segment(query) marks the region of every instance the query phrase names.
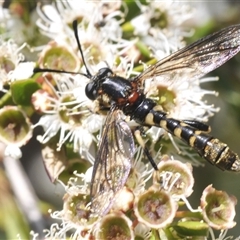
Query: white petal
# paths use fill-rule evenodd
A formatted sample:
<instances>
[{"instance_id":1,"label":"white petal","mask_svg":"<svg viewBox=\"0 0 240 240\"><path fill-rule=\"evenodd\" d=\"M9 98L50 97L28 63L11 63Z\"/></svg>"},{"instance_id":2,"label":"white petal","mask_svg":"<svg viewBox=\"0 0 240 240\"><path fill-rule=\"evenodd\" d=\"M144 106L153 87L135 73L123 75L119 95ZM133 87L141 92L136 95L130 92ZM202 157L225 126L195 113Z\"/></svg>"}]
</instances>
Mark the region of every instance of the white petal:
<instances>
[{"instance_id":1,"label":"white petal","mask_svg":"<svg viewBox=\"0 0 240 240\"><path fill-rule=\"evenodd\" d=\"M86 171L85 176L85 180L88 184L89 182L90 184L92 177L93 166L92 166Z\"/></svg>"},{"instance_id":2,"label":"white petal","mask_svg":"<svg viewBox=\"0 0 240 240\"><path fill-rule=\"evenodd\" d=\"M33 70L35 66L35 63L33 62L25 62L21 63L16 67L14 71L12 71L9 75L9 77L11 81L15 80L26 79L32 76L33 74Z\"/></svg>"},{"instance_id":3,"label":"white petal","mask_svg":"<svg viewBox=\"0 0 240 240\"><path fill-rule=\"evenodd\" d=\"M59 14L53 6L49 5L45 5L41 8L43 9L44 13L51 21L61 23L61 19Z\"/></svg>"}]
</instances>

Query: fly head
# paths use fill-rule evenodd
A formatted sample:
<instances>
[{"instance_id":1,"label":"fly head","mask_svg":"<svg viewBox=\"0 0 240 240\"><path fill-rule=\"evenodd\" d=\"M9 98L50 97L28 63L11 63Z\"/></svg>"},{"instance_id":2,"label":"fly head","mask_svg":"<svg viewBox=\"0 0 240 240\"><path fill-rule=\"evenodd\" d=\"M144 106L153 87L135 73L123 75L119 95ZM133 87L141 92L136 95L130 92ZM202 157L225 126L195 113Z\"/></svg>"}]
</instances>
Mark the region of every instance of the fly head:
<instances>
[{"instance_id":1,"label":"fly head","mask_svg":"<svg viewBox=\"0 0 240 240\"><path fill-rule=\"evenodd\" d=\"M87 97L91 100L95 100L99 95L99 89L101 88L102 84L108 76L109 77L113 75L113 74L112 70L109 68L101 68L96 75L91 78L93 80L87 84L85 89L85 93Z\"/></svg>"}]
</instances>

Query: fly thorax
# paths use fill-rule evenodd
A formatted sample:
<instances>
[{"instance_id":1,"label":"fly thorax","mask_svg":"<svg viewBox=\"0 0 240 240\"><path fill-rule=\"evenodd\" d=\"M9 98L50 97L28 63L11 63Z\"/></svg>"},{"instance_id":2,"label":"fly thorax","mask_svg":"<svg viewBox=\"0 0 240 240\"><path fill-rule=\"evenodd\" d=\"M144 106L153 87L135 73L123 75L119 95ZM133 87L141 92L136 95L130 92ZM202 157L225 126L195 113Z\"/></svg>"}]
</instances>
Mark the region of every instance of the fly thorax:
<instances>
[{"instance_id":1,"label":"fly thorax","mask_svg":"<svg viewBox=\"0 0 240 240\"><path fill-rule=\"evenodd\" d=\"M129 96L131 95L132 91L132 86L130 82L128 80L118 76L115 76L111 77L106 77L101 86L101 89L104 94L108 95L109 98L113 101L117 103L120 102L126 102Z\"/></svg>"}]
</instances>

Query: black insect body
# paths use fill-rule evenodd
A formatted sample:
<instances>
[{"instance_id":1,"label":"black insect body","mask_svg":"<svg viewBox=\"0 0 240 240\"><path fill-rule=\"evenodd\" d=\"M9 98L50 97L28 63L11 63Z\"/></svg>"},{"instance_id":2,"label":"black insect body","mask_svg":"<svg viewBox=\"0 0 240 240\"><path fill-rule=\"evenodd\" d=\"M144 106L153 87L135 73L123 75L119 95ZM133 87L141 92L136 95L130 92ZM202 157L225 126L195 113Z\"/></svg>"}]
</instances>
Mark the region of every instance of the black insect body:
<instances>
[{"instance_id":1,"label":"black insect body","mask_svg":"<svg viewBox=\"0 0 240 240\"><path fill-rule=\"evenodd\" d=\"M111 111L122 110L125 115L128 115L138 123L145 126L156 126L164 129L184 141L192 147L203 157L211 163L223 170L236 171L240 171L240 160L237 154L231 151L227 145L221 142L207 133L208 129L205 124L194 121L181 121L171 118L169 118L165 112L158 110L159 106L151 99L145 97L142 89L138 87L138 79L128 80L114 75L109 68L103 68L94 76L93 81L86 86L86 95L93 100L105 93L113 102ZM103 72L107 74L104 77L102 74Z\"/></svg>"},{"instance_id":2,"label":"black insect body","mask_svg":"<svg viewBox=\"0 0 240 240\"><path fill-rule=\"evenodd\" d=\"M160 127L177 137L181 139L193 148L204 158L214 165L223 170L235 171L236 172L240 171L240 160L237 154L231 151L228 146L217 139L208 134L208 126L197 121L191 120L182 121L167 117L167 113L163 112L153 99L147 98L144 94L143 84L146 79L152 78L158 76L164 77L165 81L178 81L179 78L185 78L194 80L201 77L211 71L220 66L240 51L240 25L231 26L204 38L176 52L151 66L138 76L132 79L126 79L116 75L108 68L101 68L96 75L92 76L86 66L77 32L77 22L74 20L73 27L86 70L86 74L82 74L91 80L85 88L86 95L89 99L94 100L100 98L104 95L108 97L110 106L102 134L97 156L94 164L91 185L92 211L99 215L104 215L110 210L116 193L123 187L128 177L131 166L131 160L134 156L135 150L133 137L130 128L121 117L122 112L143 126L155 126ZM38 69L35 71L63 72L58 70Z\"/></svg>"}]
</instances>

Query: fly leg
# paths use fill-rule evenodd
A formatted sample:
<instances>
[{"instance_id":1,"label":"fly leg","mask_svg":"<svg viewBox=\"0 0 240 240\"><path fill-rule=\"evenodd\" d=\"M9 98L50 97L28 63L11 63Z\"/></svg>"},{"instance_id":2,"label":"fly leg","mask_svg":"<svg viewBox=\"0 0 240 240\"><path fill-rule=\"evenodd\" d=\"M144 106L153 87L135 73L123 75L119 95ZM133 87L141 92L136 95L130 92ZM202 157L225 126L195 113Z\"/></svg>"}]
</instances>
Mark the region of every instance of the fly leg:
<instances>
[{"instance_id":1,"label":"fly leg","mask_svg":"<svg viewBox=\"0 0 240 240\"><path fill-rule=\"evenodd\" d=\"M145 133L143 127L140 126L136 128L134 132L135 137L140 146L143 148L145 154L152 166L155 170L158 170L157 166L148 149L146 146L144 141L142 137Z\"/></svg>"}]
</instances>

